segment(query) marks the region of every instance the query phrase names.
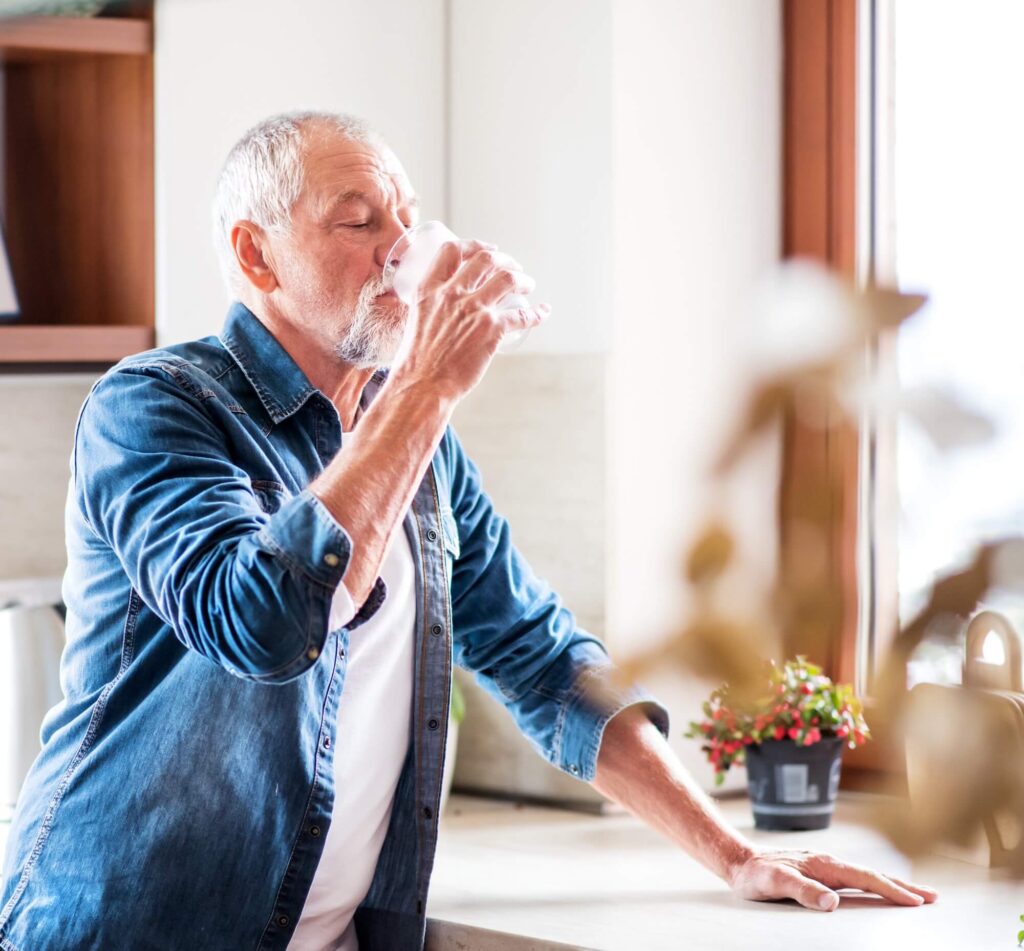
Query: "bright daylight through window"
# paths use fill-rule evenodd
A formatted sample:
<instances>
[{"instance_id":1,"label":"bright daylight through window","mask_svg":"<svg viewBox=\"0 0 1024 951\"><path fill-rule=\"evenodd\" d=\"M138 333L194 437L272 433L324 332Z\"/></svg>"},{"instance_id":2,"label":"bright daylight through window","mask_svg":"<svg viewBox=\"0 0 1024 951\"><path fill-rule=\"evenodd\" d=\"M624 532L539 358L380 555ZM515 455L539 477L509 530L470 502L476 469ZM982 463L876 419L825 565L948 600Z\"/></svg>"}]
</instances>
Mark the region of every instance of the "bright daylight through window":
<instances>
[{"instance_id":1,"label":"bright daylight through window","mask_svg":"<svg viewBox=\"0 0 1024 951\"><path fill-rule=\"evenodd\" d=\"M917 610L935 575L965 560L979 542L1024 530L1024 332L1018 282L1024 260L1024 125L1019 121L1024 59L1018 54L1024 30L1024 4L1005 0L978 0L968 5L952 0L900 0L892 4L894 113L891 129L895 267L901 289L927 291L931 301L899 331L897 362L905 411L898 426L896 467L901 514L898 542L900 619L904 623ZM959 682L963 643L932 636L917 650L908 670L909 681ZM992 600L986 606L1008 609ZM935 399L939 386L947 396Z\"/></svg>"}]
</instances>

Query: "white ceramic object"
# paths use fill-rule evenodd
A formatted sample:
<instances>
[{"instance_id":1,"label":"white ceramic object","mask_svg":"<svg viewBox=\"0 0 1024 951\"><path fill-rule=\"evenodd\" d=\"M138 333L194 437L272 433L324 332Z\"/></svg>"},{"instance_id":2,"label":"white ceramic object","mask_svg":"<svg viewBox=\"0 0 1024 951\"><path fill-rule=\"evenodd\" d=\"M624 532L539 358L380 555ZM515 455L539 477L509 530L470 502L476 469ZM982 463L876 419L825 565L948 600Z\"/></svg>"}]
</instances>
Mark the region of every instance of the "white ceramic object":
<instances>
[{"instance_id":1,"label":"white ceramic object","mask_svg":"<svg viewBox=\"0 0 1024 951\"><path fill-rule=\"evenodd\" d=\"M59 664L65 641L63 621L52 607L11 607L0 612L0 821L10 817L26 774L40 750L40 727L46 712L63 698L59 678Z\"/></svg>"}]
</instances>

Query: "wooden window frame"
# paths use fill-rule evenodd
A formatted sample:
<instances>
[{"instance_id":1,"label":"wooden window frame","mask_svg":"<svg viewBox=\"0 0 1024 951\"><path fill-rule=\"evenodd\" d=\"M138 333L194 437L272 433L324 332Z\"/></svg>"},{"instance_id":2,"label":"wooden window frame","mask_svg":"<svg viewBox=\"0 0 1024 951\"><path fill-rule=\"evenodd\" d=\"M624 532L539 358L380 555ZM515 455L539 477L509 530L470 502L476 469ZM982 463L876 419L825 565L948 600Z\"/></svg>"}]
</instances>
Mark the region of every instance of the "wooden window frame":
<instances>
[{"instance_id":1,"label":"wooden window frame","mask_svg":"<svg viewBox=\"0 0 1024 951\"><path fill-rule=\"evenodd\" d=\"M891 214L879 225L876 212L891 203L890 169L878 167L874 138L878 123L890 121L888 38L878 31L892 21L878 14L880 6L892 0L783 0L783 256L816 260L850 282L891 281ZM875 657L896 634L897 612L895 527L890 516L894 492L895 427L892 420L851 421L836 414L824 428L811 427L790 411L784 422L779 500L779 571L783 580L795 564L794 551L808 499L827 498L827 552L820 579L832 607L824 633L813 644L801 643L801 634L784 633L786 656L812 651L833 679L854 683L865 699L875 742L845 756L844 785L900 787L904 758L897 734L869 696ZM894 339L879 339L864 356L874 372L894 372ZM860 83L859 70L867 68L869 83ZM870 104L857 101L869 89Z\"/></svg>"}]
</instances>

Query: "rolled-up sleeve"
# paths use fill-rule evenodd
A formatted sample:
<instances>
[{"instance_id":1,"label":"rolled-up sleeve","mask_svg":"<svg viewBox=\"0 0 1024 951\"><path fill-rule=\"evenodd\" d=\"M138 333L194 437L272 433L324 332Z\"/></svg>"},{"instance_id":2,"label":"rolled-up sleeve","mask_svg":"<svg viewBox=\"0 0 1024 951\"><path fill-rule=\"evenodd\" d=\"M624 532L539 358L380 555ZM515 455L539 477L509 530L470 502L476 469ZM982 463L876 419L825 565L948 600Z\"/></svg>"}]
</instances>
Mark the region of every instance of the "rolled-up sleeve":
<instances>
[{"instance_id":1,"label":"rolled-up sleeve","mask_svg":"<svg viewBox=\"0 0 1024 951\"><path fill-rule=\"evenodd\" d=\"M171 367L149 365L120 368L103 377L92 390L79 416L72 459L72 478L76 501L93 532L114 551L132 585L149 608L164 620L182 643L241 678L280 684L301 674L316 662L328 633L331 601L349 563L352 547L348 533L308 489L286 499L275 513L267 514L258 503L251 476L232 460L228 437L205 410L200 397L181 386ZM380 582L350 626L369 618L384 596Z\"/></svg>"},{"instance_id":2,"label":"rolled-up sleeve","mask_svg":"<svg viewBox=\"0 0 1024 951\"><path fill-rule=\"evenodd\" d=\"M638 684L620 685L607 651L599 639L578 627L574 617L547 583L537 577L511 542L508 522L498 514L482 486L479 470L465 453L452 429L447 432L445 450L451 485L452 507L460 537L460 553L453 566L452 587L453 652L456 663L474 672L479 683L506 706L523 733L545 759L568 774L585 781L593 780L604 729L610 719L628 706L639 705L661 732L668 737L669 717L667 709Z\"/></svg>"}]
</instances>

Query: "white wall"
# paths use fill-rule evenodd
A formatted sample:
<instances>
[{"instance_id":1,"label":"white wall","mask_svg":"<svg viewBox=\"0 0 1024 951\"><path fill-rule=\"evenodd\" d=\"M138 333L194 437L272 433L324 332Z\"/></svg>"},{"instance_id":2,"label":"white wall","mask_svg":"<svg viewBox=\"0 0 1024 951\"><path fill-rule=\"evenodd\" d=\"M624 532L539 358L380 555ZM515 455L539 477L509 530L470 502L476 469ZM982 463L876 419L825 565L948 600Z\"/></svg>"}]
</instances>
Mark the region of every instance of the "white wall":
<instances>
[{"instance_id":1,"label":"white wall","mask_svg":"<svg viewBox=\"0 0 1024 951\"><path fill-rule=\"evenodd\" d=\"M747 382L744 332L752 286L780 256L780 12L778 2L739 0L714 5L697 0L622 0L615 8L614 51L614 243L615 283L609 419L609 470L614 492L630 499L613 512L611 556L614 562L609 624L643 641L664 631L667 619L682 616L685 604L679 580L681 542L699 526L711 493L705 475ZM763 509L769 523L774 510L770 504Z\"/></svg>"},{"instance_id":2,"label":"white wall","mask_svg":"<svg viewBox=\"0 0 1024 951\"><path fill-rule=\"evenodd\" d=\"M423 202L424 216L441 217L445 206L444 183L444 0L247 0L157 0L155 30L155 69L158 343L167 344L219 331L227 305L210 239L209 211L218 172L230 147L250 125L283 110L321 108L360 114L380 130L401 158Z\"/></svg>"},{"instance_id":3,"label":"white wall","mask_svg":"<svg viewBox=\"0 0 1024 951\"><path fill-rule=\"evenodd\" d=\"M612 238L612 0L450 0L450 216L455 232L494 241L514 255L537 282L535 299L549 301L554 309L548 323L525 341L518 354L603 352L608 346L611 320Z\"/></svg>"},{"instance_id":4,"label":"white wall","mask_svg":"<svg viewBox=\"0 0 1024 951\"><path fill-rule=\"evenodd\" d=\"M451 210L456 226L498 240L538 278L538 295L555 303L554 315L519 352L502 360L524 362L561 392L586 392L589 402L521 390L528 373L494 366L482 393L469 396L455 417L485 474L497 472L492 491L499 506L514 513L525 553L552 581L570 587L615 657L625 657L678 631L691 611L681 569L683 553L714 501L721 501L740 527L744 556L752 563L740 583L763 583L774 569L776 457L770 445L730 485L710 484L706 473L747 382L745 342L751 287L780 254L781 11L777 0L736 0L718 5L695 0L507 0L500 4L452 0ZM680 736L711 685L671 673L647 681L673 714L672 744L706 784L713 778L695 743ZM539 542L549 498L573 496L591 502L545 546ZM529 420L536 437L511 454L487 429L516 413ZM573 451L567 433L589 432L605 447L586 472L563 455ZM599 571L589 542L586 577L572 572L566 556L598 527ZM509 757L524 788L534 793L552 777L528 777L523 756ZM493 756L486 774L501 776L500 762ZM584 352L596 355L605 365L577 359Z\"/></svg>"},{"instance_id":5,"label":"white wall","mask_svg":"<svg viewBox=\"0 0 1024 951\"><path fill-rule=\"evenodd\" d=\"M712 484L708 469L747 383L744 333L752 285L780 256L781 10L776 0L741 0L712 4L696 0L616 0L613 27L614 314L608 389L609 577L607 639L614 653L624 654L659 641L681 627L691 608L681 574L685 548L719 499L740 526L743 549L765 577L774 567L776 462L769 446L731 487ZM674 720L672 743L684 760L707 783L712 776L695 742L679 736L709 686L675 674L648 681L669 707ZM743 784L742 769L729 785Z\"/></svg>"}]
</instances>

